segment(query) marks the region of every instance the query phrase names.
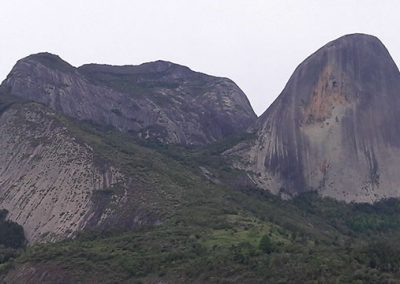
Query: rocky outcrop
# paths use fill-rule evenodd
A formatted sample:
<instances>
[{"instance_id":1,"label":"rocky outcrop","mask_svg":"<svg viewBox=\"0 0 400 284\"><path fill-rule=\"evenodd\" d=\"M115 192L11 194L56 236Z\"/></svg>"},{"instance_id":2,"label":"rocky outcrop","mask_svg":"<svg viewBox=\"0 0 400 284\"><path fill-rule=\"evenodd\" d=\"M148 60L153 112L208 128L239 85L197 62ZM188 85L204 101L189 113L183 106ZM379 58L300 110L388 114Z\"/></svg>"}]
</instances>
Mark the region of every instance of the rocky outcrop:
<instances>
[{"instance_id":1,"label":"rocky outcrop","mask_svg":"<svg viewBox=\"0 0 400 284\"><path fill-rule=\"evenodd\" d=\"M400 76L399 71L385 47L376 37L362 34L355 34L342 37L329 43L308 58L296 69L279 97L258 120L253 130L256 134L256 139L241 144L226 153L236 157L236 166L252 172L252 178L259 186L284 196L292 196L304 191L316 190L323 195L347 201L370 202L387 197L400 197L400 191Z\"/></svg>"},{"instance_id":2,"label":"rocky outcrop","mask_svg":"<svg viewBox=\"0 0 400 284\"><path fill-rule=\"evenodd\" d=\"M91 64L75 68L56 56L48 53L42 53L29 56L19 61L3 83L1 87L13 96L45 104L54 110L78 119L90 121L103 126L111 126L123 132L131 132L145 139L156 140L165 143L172 143L188 145L201 145L214 142L229 136L240 133L255 121L256 117L244 93L229 79L210 76L193 71L186 67L163 61L158 61L135 66L112 66Z\"/></svg>"},{"instance_id":3,"label":"rocky outcrop","mask_svg":"<svg viewBox=\"0 0 400 284\"><path fill-rule=\"evenodd\" d=\"M31 243L58 240L73 236L89 224L100 224L111 213L106 210L96 213L96 208L93 196L113 186L124 182L124 177L117 169L111 166L98 165L95 160L92 147L79 142L56 118L55 113L38 104L30 103L26 104L13 104L0 112L0 208L9 210L9 218L23 226L27 239Z\"/></svg>"},{"instance_id":4,"label":"rocky outcrop","mask_svg":"<svg viewBox=\"0 0 400 284\"><path fill-rule=\"evenodd\" d=\"M36 265L24 264L9 272L2 281L2 283L9 284L13 283L14 284L37 283L61 283L65 284L74 283L71 276L66 274L63 270L55 265L54 266L46 265Z\"/></svg>"}]
</instances>

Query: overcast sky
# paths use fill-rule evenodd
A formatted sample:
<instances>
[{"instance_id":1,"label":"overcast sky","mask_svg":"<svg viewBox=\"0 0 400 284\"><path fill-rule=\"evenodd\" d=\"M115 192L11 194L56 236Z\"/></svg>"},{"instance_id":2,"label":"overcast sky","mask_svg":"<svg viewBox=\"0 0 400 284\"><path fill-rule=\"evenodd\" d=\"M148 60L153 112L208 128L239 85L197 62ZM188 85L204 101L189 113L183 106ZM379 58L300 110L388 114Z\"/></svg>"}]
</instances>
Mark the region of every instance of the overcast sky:
<instances>
[{"instance_id":1,"label":"overcast sky","mask_svg":"<svg viewBox=\"0 0 400 284\"><path fill-rule=\"evenodd\" d=\"M10 1L0 0L0 80L4 79L17 60L30 54L45 51L57 54L76 67L85 63L135 64L162 59L185 65L197 71L233 79L248 96L256 113L261 114L279 94L297 65L309 55L327 42L345 34L360 32L376 35L382 40L399 66L400 60L400 1L312 0L273 1L241 0L112 0L108 1L96 0L14 0Z\"/></svg>"}]
</instances>

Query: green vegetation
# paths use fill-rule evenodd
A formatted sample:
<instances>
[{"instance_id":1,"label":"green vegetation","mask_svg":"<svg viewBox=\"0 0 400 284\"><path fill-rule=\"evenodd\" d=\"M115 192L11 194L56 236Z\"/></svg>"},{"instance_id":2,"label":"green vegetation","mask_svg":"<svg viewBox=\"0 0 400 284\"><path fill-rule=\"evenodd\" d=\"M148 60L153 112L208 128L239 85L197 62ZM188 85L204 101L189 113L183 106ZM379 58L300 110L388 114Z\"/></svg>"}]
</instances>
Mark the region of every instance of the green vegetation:
<instances>
[{"instance_id":1,"label":"green vegetation","mask_svg":"<svg viewBox=\"0 0 400 284\"><path fill-rule=\"evenodd\" d=\"M246 174L229 167L220 154L239 140L248 137L237 137L225 142L202 148L190 149L153 143L144 143L130 136L89 124L78 123L61 116L58 121L63 124L82 142L93 146L99 167L112 162L131 179L133 190L128 192L129 203L116 210L123 225L110 226L107 230L98 230L83 232L75 239L51 244L39 244L27 248L22 252L14 250L8 256L5 250L3 261L0 265L0 274L5 275L12 267L33 266L40 275L57 271L74 283L154 283L162 279L171 283L323 283L398 283L400 278L400 254L398 242L400 235L400 201L392 199L379 202L373 205L363 204L347 204L327 198L322 198L314 193L307 193L287 202L266 192L258 190L242 180ZM94 198L100 207L124 190L116 186L97 193ZM129 221L141 216L144 226L131 229ZM206 169L211 177L205 174L201 167ZM18 237L12 237L19 244Z\"/></svg>"},{"instance_id":2,"label":"green vegetation","mask_svg":"<svg viewBox=\"0 0 400 284\"><path fill-rule=\"evenodd\" d=\"M7 210L2 209L0 212L0 274L5 272L12 268L14 259L19 255L26 242L23 229L20 225L6 219L8 213Z\"/></svg>"},{"instance_id":3,"label":"green vegetation","mask_svg":"<svg viewBox=\"0 0 400 284\"><path fill-rule=\"evenodd\" d=\"M156 89L175 89L180 86L178 82L162 81L162 74L158 74L126 73L115 73L99 67L94 69L82 68L80 69L81 73L94 83L106 86L120 92L128 93L136 97L143 97L150 96L155 99L165 103L169 103L171 99L167 96L157 95Z\"/></svg>"},{"instance_id":4,"label":"green vegetation","mask_svg":"<svg viewBox=\"0 0 400 284\"><path fill-rule=\"evenodd\" d=\"M23 228L19 225L11 221L5 219L8 213L6 210L0 210L0 246L12 248L16 249L19 248L23 247L25 243L25 238L23 230Z\"/></svg>"},{"instance_id":5,"label":"green vegetation","mask_svg":"<svg viewBox=\"0 0 400 284\"><path fill-rule=\"evenodd\" d=\"M16 99L13 98L8 95L8 89L7 91L4 87L0 86L0 115L5 111L12 105L16 102Z\"/></svg>"},{"instance_id":6,"label":"green vegetation","mask_svg":"<svg viewBox=\"0 0 400 284\"><path fill-rule=\"evenodd\" d=\"M247 201L256 208L261 208L263 202L267 203L264 210L256 209L253 213L243 208L235 212L227 212L225 208L213 209L214 201L209 204L210 215L196 209L189 209L187 219L180 215L173 217L161 226L134 231L120 233L112 232L88 232L71 241L66 241L54 244L38 245L30 248L17 259L17 264L57 265L73 279L85 282L98 281L105 283L130 283L134 280L145 283L153 279L168 279L174 283L179 281L190 282L195 281L217 283L289 283L307 282L338 283L396 283L399 276L400 253L398 247L399 232L395 230L377 232L371 236L359 233L346 226L347 220L342 220L337 226L347 230L346 234L326 223L339 221L335 218L326 220L316 215L310 215L293 204L299 201L276 201L273 196L266 196L262 199L249 197ZM234 198L245 198L241 193L233 194L232 205L239 201ZM318 204L325 205L326 200L321 199ZM340 204L345 207L353 205Z\"/></svg>"},{"instance_id":7,"label":"green vegetation","mask_svg":"<svg viewBox=\"0 0 400 284\"><path fill-rule=\"evenodd\" d=\"M261 237L259 245L259 248L262 252L270 254L271 253L275 250L275 247L270 238L268 235L265 235Z\"/></svg>"}]
</instances>

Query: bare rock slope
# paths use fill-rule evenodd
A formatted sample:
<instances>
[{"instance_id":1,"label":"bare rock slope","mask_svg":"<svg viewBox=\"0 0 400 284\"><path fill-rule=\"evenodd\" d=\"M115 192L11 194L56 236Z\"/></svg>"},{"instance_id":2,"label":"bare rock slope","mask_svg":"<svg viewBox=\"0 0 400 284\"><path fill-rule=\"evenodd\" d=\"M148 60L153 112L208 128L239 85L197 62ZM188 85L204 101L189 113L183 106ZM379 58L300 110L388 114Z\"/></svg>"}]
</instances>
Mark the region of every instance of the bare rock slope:
<instances>
[{"instance_id":1,"label":"bare rock slope","mask_svg":"<svg viewBox=\"0 0 400 284\"><path fill-rule=\"evenodd\" d=\"M252 178L259 186L288 197L304 191L316 190L323 195L347 201L370 202L387 197L400 197L400 75L397 67L383 44L375 37L362 34L354 34L342 37L327 44L308 58L296 69L279 97L258 120L254 129L256 137L253 141L240 144L228 152L237 158L236 165L253 173Z\"/></svg>"},{"instance_id":2,"label":"bare rock slope","mask_svg":"<svg viewBox=\"0 0 400 284\"><path fill-rule=\"evenodd\" d=\"M97 213L93 198L94 193L111 187L124 181L123 175L115 168L111 166L100 166L95 163L93 152L90 146L81 143L61 124L55 118L55 113L38 104L29 103L27 104L15 104L0 112L0 208L9 210L9 218L23 226L28 242L54 241L70 237L90 224L100 223L107 216L106 211Z\"/></svg>"},{"instance_id":3,"label":"bare rock slope","mask_svg":"<svg viewBox=\"0 0 400 284\"><path fill-rule=\"evenodd\" d=\"M158 61L135 66L114 66L91 64L75 68L55 55L44 53L32 55L18 61L2 85L10 95L42 103L57 111L81 120L88 120L101 125L111 126L123 132L131 132L145 139L150 139L168 143L191 145L204 145L241 132L254 122L256 118L247 98L234 82L228 79L215 77L192 71L187 67L163 61Z\"/></svg>"},{"instance_id":4,"label":"bare rock slope","mask_svg":"<svg viewBox=\"0 0 400 284\"><path fill-rule=\"evenodd\" d=\"M59 240L72 237L81 230L126 230L159 224L170 208L176 208L181 194L180 177L174 178L177 170L155 152L128 141L133 136L115 137L123 132L133 134L145 139L187 145L205 145L239 133L255 121L256 117L244 93L229 79L214 77L192 71L186 67L163 61L148 63L137 66L111 66L91 64L76 68L54 55L43 52L20 60L0 87L0 208L9 210L9 218L23 226L29 243ZM101 130L113 128L116 135L106 139L107 130L97 135L93 123L99 125ZM76 121L91 121L81 125Z\"/></svg>"}]
</instances>

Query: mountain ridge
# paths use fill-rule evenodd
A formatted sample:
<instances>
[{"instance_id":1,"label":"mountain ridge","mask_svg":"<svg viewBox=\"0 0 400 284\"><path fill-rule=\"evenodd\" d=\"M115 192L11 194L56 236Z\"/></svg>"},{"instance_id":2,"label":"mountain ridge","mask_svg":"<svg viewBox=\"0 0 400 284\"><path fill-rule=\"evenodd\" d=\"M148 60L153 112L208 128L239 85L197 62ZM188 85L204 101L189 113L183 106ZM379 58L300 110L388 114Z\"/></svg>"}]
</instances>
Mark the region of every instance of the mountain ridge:
<instances>
[{"instance_id":1,"label":"mountain ridge","mask_svg":"<svg viewBox=\"0 0 400 284\"><path fill-rule=\"evenodd\" d=\"M239 134L255 120L256 116L246 96L232 80L220 78L193 71L187 67L164 61L158 61L135 66L86 65L76 68L64 61L58 56L47 53L32 55L18 61L2 85L11 95L45 104L57 111L81 120L89 120L99 124L112 126L123 132L132 132L144 139L156 140L163 143L169 143L191 145L202 145L211 143L232 135Z\"/></svg>"},{"instance_id":2,"label":"mountain ridge","mask_svg":"<svg viewBox=\"0 0 400 284\"><path fill-rule=\"evenodd\" d=\"M396 283L400 277L400 250L398 244L400 233L400 202L397 194L399 159L398 71L387 52L376 39L358 35L342 38L319 50L297 68L280 96L256 122L245 97L232 81L221 78L212 79L164 61L138 67L115 67L103 65L86 65L76 69L55 56L44 54L38 56L44 63L21 61L0 88L0 210L0 226L9 232L0 231L0 282L9 283L291 283ZM123 130L133 121L115 120L117 116L141 113L152 124L159 112L173 124L164 135L151 139L141 136L147 132ZM179 136L174 141L172 133L187 130L179 117L194 124L187 125L192 134L199 130L202 137ZM194 130L202 110L209 108L213 110L205 115L209 124ZM222 133L226 120L239 131L233 136ZM21 224L28 242L25 247ZM221 106L224 115L215 117ZM157 129L146 134L163 132ZM121 106L113 104L120 98Z\"/></svg>"}]
</instances>

